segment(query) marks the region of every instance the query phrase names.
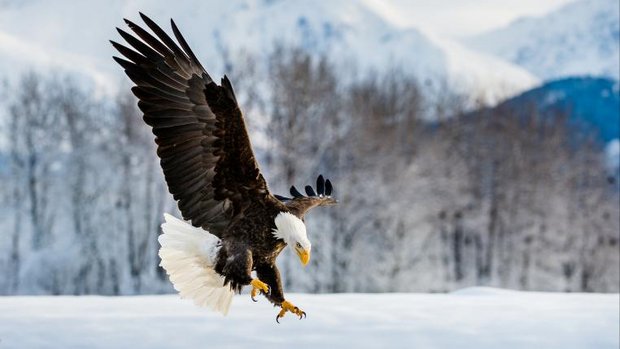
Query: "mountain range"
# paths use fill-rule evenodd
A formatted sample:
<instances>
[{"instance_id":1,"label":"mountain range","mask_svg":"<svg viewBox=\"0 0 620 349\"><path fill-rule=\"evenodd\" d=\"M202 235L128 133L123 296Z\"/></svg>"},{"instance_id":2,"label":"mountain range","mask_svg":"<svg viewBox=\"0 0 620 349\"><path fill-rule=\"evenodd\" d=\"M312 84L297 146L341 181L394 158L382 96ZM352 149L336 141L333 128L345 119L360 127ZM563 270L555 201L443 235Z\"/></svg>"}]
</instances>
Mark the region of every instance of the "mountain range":
<instances>
[{"instance_id":1,"label":"mountain range","mask_svg":"<svg viewBox=\"0 0 620 349\"><path fill-rule=\"evenodd\" d=\"M571 77L548 82L543 85L500 103L496 108L506 110L506 108L524 113L530 111L533 106L540 115L551 117L558 115L564 115L568 117L569 125L582 131L586 130L593 133L597 139L603 143L608 143L620 137L620 87L618 81L606 78L597 78L587 77L581 78Z\"/></svg>"},{"instance_id":2,"label":"mountain range","mask_svg":"<svg viewBox=\"0 0 620 349\"><path fill-rule=\"evenodd\" d=\"M612 77L617 80L620 76L620 3L616 0L583 0L569 3L557 10L540 17L521 18L505 27L475 36L464 41L470 48L496 56L522 67L543 80L556 79L563 77L581 75Z\"/></svg>"},{"instance_id":3,"label":"mountain range","mask_svg":"<svg viewBox=\"0 0 620 349\"><path fill-rule=\"evenodd\" d=\"M0 65L13 67L8 74L14 74L22 69L54 67L78 72L92 78L101 86L112 89L121 79L119 71L111 59L114 52L106 40L119 38L113 27L123 25L122 16L139 23L138 11L144 12L168 30L168 18L173 18L207 68L216 76L226 73L233 56L242 51L250 53L263 62L275 43L295 45L315 55L325 54L343 70L358 70L354 74L369 71L385 71L395 67L424 81L438 82L441 86L447 85L455 92L471 94L489 101L498 100L518 93L539 83L538 79L524 69L498 58L466 48L463 44L414 28L401 28L375 10L370 0L359 1L351 0L318 1L288 0L233 0L222 2L191 0L170 6L170 2L162 0L104 1L77 2L68 0L47 1L29 0L10 5L0 3Z\"/></svg>"},{"instance_id":4,"label":"mountain range","mask_svg":"<svg viewBox=\"0 0 620 349\"><path fill-rule=\"evenodd\" d=\"M92 81L103 91L115 91L124 79L110 57L115 53L107 40L119 39L114 27L123 27L122 17L139 22L138 11L146 13L168 30L168 18L174 18L196 53L213 76L220 76L234 68L235 56L244 51L256 57L258 66L268 64L268 58L275 43L299 47L314 55L326 55L340 70L353 76L372 71L389 71L394 68L417 77L428 86L447 87L455 92L466 94L488 103L499 102L534 88L527 96L556 93L558 87L567 88L564 100L585 99L577 105L588 105L599 90L574 89L580 84L591 84L593 80L562 80L569 76L596 76L618 80L620 73L620 17L618 0L583 0L572 2L557 10L540 17L520 19L503 28L458 41L444 38L422 29L401 27L376 10L376 0L335 0L331 1L275 0L232 0L224 2L188 0L173 6L166 0L54 1L24 0L20 1L0 1L0 67L0 78L14 78L24 70L70 71ZM545 80L560 80L546 85Z\"/></svg>"}]
</instances>

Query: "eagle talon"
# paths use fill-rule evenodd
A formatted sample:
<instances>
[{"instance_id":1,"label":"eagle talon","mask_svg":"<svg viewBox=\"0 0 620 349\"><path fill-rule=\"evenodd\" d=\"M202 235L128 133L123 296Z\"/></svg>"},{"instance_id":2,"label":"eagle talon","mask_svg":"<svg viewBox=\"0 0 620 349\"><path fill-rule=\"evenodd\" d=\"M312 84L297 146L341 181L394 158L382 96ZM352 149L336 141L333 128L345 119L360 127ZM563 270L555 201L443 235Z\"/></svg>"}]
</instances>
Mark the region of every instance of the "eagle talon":
<instances>
[{"instance_id":1,"label":"eagle talon","mask_svg":"<svg viewBox=\"0 0 620 349\"><path fill-rule=\"evenodd\" d=\"M290 312L298 316L300 320L303 318L307 317L305 312L300 309L289 302L285 300L281 304L281 309L276 317L276 322L279 323L279 319L283 317L287 313L285 312Z\"/></svg>"},{"instance_id":2,"label":"eagle talon","mask_svg":"<svg viewBox=\"0 0 620 349\"><path fill-rule=\"evenodd\" d=\"M262 293L266 295L270 295L271 289L268 285L257 279L253 279L251 282L252 289L250 294L253 302L257 302L259 301L254 298L260 293Z\"/></svg>"}]
</instances>

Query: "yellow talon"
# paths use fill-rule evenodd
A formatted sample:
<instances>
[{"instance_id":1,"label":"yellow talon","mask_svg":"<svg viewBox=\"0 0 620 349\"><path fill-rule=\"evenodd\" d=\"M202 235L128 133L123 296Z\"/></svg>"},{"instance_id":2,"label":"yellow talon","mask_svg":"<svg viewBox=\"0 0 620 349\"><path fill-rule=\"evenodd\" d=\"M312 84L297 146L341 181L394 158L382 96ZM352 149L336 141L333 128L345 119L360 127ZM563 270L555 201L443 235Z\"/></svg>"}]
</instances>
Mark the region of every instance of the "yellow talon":
<instances>
[{"instance_id":1,"label":"yellow talon","mask_svg":"<svg viewBox=\"0 0 620 349\"><path fill-rule=\"evenodd\" d=\"M306 317L306 313L286 300L282 302L280 311L276 317L276 322L280 323L279 322L280 317L281 319L285 315L287 311L293 313L298 316L300 320L305 317Z\"/></svg>"},{"instance_id":2,"label":"yellow talon","mask_svg":"<svg viewBox=\"0 0 620 349\"><path fill-rule=\"evenodd\" d=\"M261 281L257 279L252 279L251 284L252 288L251 293L251 298L254 302L258 302L255 298L261 291L266 294L270 294L269 293L270 290L268 285Z\"/></svg>"}]
</instances>

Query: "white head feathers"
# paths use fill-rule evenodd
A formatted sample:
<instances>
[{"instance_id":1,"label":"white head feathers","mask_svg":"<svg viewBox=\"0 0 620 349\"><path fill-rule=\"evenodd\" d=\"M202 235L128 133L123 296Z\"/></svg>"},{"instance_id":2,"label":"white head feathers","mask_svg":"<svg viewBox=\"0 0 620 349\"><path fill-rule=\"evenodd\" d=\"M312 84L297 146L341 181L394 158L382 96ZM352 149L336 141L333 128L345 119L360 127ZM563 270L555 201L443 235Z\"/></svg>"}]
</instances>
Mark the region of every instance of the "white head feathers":
<instances>
[{"instance_id":1,"label":"white head feathers","mask_svg":"<svg viewBox=\"0 0 620 349\"><path fill-rule=\"evenodd\" d=\"M276 238L281 239L291 247L295 247L299 243L304 250L310 251L311 247L311 243L307 237L306 228L302 220L288 212L281 212L276 216L275 221L276 229L273 230L273 233Z\"/></svg>"}]
</instances>

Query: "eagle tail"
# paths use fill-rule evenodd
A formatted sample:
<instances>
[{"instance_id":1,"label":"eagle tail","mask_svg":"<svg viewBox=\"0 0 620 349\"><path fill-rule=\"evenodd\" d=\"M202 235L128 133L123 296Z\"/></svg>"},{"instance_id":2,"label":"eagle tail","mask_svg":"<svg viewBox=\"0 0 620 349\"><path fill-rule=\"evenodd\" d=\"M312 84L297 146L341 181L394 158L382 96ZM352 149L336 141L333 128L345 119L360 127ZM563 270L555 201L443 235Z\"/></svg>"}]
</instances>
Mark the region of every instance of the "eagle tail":
<instances>
[{"instance_id":1,"label":"eagle tail","mask_svg":"<svg viewBox=\"0 0 620 349\"><path fill-rule=\"evenodd\" d=\"M196 305L209 308L227 315L234 294L228 285L224 285L224 278L214 270L216 256L221 246L220 239L202 229L193 226L168 214L164 214L165 221L162 225L163 234L159 236L158 240L161 246L159 253L161 260L160 264L166 271L174 287L179 293L182 298L192 299Z\"/></svg>"}]
</instances>

